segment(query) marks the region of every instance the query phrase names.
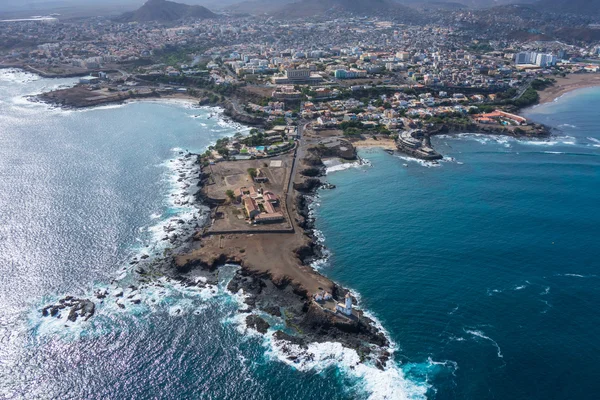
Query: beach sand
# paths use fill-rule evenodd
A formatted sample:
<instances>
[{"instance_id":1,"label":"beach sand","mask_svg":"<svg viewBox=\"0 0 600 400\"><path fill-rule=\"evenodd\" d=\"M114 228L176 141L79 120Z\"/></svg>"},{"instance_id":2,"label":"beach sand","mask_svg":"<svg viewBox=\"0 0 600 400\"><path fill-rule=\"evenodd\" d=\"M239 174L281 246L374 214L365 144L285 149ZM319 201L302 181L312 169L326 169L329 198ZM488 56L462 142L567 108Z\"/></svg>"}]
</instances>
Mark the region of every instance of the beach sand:
<instances>
[{"instance_id":1,"label":"beach sand","mask_svg":"<svg viewBox=\"0 0 600 400\"><path fill-rule=\"evenodd\" d=\"M590 73L583 73L581 74L571 74L564 77L556 77L556 83L552 86L538 92L540 97L539 103L541 104L551 102L565 94L574 90L590 87L600 86L600 74Z\"/></svg>"},{"instance_id":2,"label":"beach sand","mask_svg":"<svg viewBox=\"0 0 600 400\"><path fill-rule=\"evenodd\" d=\"M352 144L357 148L380 148L392 150L396 150L396 145L394 139L385 139L381 138L377 140L370 138L363 140L353 141Z\"/></svg>"}]
</instances>

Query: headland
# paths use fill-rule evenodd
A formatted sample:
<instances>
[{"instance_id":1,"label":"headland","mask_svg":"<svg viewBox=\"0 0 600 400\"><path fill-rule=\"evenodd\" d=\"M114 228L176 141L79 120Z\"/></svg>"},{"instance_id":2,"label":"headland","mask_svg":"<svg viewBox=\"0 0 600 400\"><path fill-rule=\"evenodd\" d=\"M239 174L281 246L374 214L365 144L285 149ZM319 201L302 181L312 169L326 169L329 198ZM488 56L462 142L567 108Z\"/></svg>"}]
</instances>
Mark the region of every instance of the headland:
<instances>
[{"instance_id":1,"label":"headland","mask_svg":"<svg viewBox=\"0 0 600 400\"><path fill-rule=\"evenodd\" d=\"M242 109L238 96L218 97L182 90L136 87L135 91L97 86L92 82L39 95L39 100L67 108L82 108L127 101L176 98L194 102L198 105L217 105L224 108L224 114L237 122L267 128L263 130L254 129L248 136L221 139L204 154L180 153L179 178L193 198L188 205L210 207L209 213L191 221L178 221L184 228L174 235L175 228L166 226L164 240L170 246L161 254L145 255L130 262L138 283L109 293L105 291L95 292L96 300L67 298L47 306L41 311L44 316L55 317L64 309L71 320L88 319L94 314L93 301L115 301L122 309L130 302L139 301L135 292L146 285L155 285L159 277L174 280L188 286L209 288L217 283L220 266L231 264L239 265L239 269L228 285L229 292L243 296L245 305L239 312L246 315L246 325L264 334L270 327L264 316L280 318L287 328L276 333L276 339L302 346L315 342L337 342L356 351L364 359L384 369L390 357L389 340L375 322L356 307L356 300L349 291L318 272L310 264L323 256L323 250L315 235L310 205L317 190L334 188L321 179L325 174L325 160L334 158L357 163L356 147L381 147L389 151L397 150L418 158L434 160L444 157L432 148L431 136L466 132L521 137L545 137L550 133L545 127L530 123L520 116L499 110L480 114L464 113L427 122L406 118L403 123L406 129L397 135L367 129L356 134L356 127L326 129L313 119L300 119L293 123L283 120L283 126Z\"/></svg>"}]
</instances>

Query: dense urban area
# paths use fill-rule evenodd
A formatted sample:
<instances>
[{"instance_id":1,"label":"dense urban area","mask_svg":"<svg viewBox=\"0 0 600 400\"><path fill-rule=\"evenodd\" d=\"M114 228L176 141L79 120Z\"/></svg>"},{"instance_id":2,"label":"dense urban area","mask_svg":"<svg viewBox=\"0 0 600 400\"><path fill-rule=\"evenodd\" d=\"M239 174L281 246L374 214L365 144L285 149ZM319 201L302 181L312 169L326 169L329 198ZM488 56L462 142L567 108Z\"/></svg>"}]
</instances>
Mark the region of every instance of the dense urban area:
<instances>
[{"instance_id":1,"label":"dense urban area","mask_svg":"<svg viewBox=\"0 0 600 400\"><path fill-rule=\"evenodd\" d=\"M198 98L201 104L223 105L234 119L257 127L249 138L215 147L211 159L268 155L287 147L292 136L273 134L273 127L285 128L305 123L313 131L354 138L386 136L398 141L399 149L418 157L435 159L439 157L428 144L428 132L477 130L503 132L516 136L541 133L541 128L516 115L519 109L539 102L539 91L567 77L597 73L600 68L600 27L592 17L538 11L522 6L506 6L483 10L428 8L384 16L373 13L367 16L344 9L298 18L294 13L303 3L292 3L277 15L234 15L231 10L216 14L203 7L191 8L197 17L161 19L151 16L164 8L178 4L158 0L151 0L136 12L116 17L63 18L59 15L2 21L0 33L0 64L6 67L21 67L45 76L81 76L80 86L44 95L44 100L68 107L88 106L140 97L179 95Z\"/></svg>"}]
</instances>

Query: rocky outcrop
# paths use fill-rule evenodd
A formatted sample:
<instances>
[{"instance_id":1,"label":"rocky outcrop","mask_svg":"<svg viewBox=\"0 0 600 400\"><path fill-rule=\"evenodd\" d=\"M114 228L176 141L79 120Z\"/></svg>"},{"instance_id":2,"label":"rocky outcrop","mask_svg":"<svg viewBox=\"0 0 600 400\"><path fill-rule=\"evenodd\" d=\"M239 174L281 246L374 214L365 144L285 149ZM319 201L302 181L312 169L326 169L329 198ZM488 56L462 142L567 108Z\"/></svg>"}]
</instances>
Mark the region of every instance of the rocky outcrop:
<instances>
[{"instance_id":1,"label":"rocky outcrop","mask_svg":"<svg viewBox=\"0 0 600 400\"><path fill-rule=\"evenodd\" d=\"M264 126L266 122L265 119L253 116L242 112L237 110L235 106L231 103L227 103L223 105L224 109L224 115L230 118L234 121L242 124L260 127Z\"/></svg>"},{"instance_id":2,"label":"rocky outcrop","mask_svg":"<svg viewBox=\"0 0 600 400\"><path fill-rule=\"evenodd\" d=\"M313 167L309 167L301 171L300 173L302 176L311 177L317 177L323 175L323 171L322 168Z\"/></svg>"},{"instance_id":3,"label":"rocky outcrop","mask_svg":"<svg viewBox=\"0 0 600 400\"><path fill-rule=\"evenodd\" d=\"M95 314L95 305L92 301L85 299L79 299L72 296L67 296L64 298L59 300L58 303L46 306L41 311L43 317L52 317L61 318L63 312L68 312L67 320L74 322L79 318L82 318L85 322Z\"/></svg>"},{"instance_id":4,"label":"rocky outcrop","mask_svg":"<svg viewBox=\"0 0 600 400\"><path fill-rule=\"evenodd\" d=\"M267 332L270 327L270 326L265 320L258 316L253 314L252 314L246 317L246 323L248 327L254 329L260 333L263 334L267 333Z\"/></svg>"},{"instance_id":5,"label":"rocky outcrop","mask_svg":"<svg viewBox=\"0 0 600 400\"><path fill-rule=\"evenodd\" d=\"M219 267L226 264L231 264L242 265L242 260L236 257L232 257L225 254L221 254L205 259L197 259L199 258L188 259L184 257L177 257L175 258L173 267L178 274L186 274L195 269L199 269L211 271L215 271Z\"/></svg>"},{"instance_id":6,"label":"rocky outcrop","mask_svg":"<svg viewBox=\"0 0 600 400\"><path fill-rule=\"evenodd\" d=\"M299 183L295 182L293 186L296 191L307 194L307 193L311 193L321 186L321 182L319 179L315 178L309 178Z\"/></svg>"},{"instance_id":7,"label":"rocky outcrop","mask_svg":"<svg viewBox=\"0 0 600 400\"><path fill-rule=\"evenodd\" d=\"M356 148L349 142L345 140L340 140L337 144L333 145L325 145L323 144L312 147L308 149L309 153L316 155L320 158L341 158L345 160L355 160L358 158L357 155ZM310 160L307 156L306 160Z\"/></svg>"}]
</instances>

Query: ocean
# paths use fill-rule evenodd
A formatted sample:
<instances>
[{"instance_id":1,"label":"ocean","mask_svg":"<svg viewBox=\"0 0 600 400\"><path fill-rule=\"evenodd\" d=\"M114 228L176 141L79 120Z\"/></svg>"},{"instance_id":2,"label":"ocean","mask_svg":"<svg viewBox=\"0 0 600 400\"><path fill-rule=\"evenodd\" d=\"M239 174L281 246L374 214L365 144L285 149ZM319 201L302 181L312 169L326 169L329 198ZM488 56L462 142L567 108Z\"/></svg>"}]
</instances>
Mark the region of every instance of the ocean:
<instances>
[{"instance_id":1,"label":"ocean","mask_svg":"<svg viewBox=\"0 0 600 400\"><path fill-rule=\"evenodd\" d=\"M395 344L394 365L384 371L357 363L356 354L335 344L312 345L295 363L284 359L270 335L262 336L246 329L238 311L242 299L224 290L235 266L224 267L219 285L200 292L157 277L158 284L136 292L141 304L122 308L109 301L99 305L92 320L70 323L41 317L40 308L66 295L89 297L97 290L109 290L131 278L129 261L141 254L156 254L165 249L163 228L174 219L191 219L204 211L185 204L186 189L178 179L185 150L200 152L219 138L246 129L222 120L218 110L173 102L141 102L77 111L60 110L27 101L26 96L75 82L71 79L51 80L12 70L0 71L0 397L16 399L133 398L279 399L420 398L453 399L509 398L513 399L590 398L600 389L595 374L599 322L597 282L600 184L599 90L582 91L529 111L527 116L560 129L555 138L542 143L468 135L436 138L435 145L447 158L437 166L375 150L360 152L370 163L330 172L326 178L338 188L319 192L314 205L318 226L330 255L315 267L354 291L361 300L360 306L375 316Z\"/></svg>"}]
</instances>

